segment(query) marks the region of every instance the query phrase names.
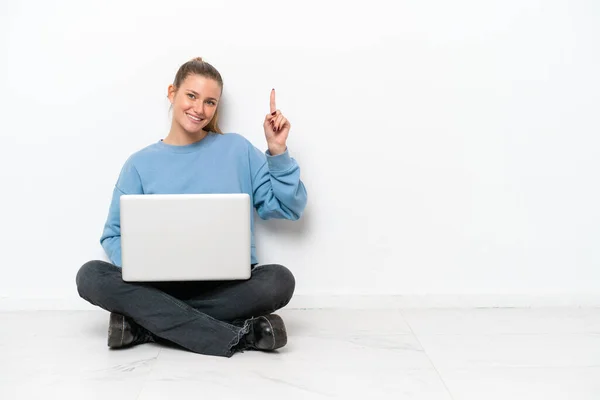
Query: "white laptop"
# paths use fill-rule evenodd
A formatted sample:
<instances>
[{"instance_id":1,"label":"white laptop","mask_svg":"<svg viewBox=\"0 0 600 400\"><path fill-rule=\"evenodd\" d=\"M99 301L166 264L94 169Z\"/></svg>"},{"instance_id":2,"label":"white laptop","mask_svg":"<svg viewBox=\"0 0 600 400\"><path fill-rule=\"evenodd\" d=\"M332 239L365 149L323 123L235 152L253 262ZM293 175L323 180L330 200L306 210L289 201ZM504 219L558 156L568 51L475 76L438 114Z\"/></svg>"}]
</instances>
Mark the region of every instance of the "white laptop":
<instances>
[{"instance_id":1,"label":"white laptop","mask_svg":"<svg viewBox=\"0 0 600 400\"><path fill-rule=\"evenodd\" d=\"M250 199L248 194L242 194L175 194L121 195L120 200L122 263L122 277L124 281L137 282L170 281L240 280L251 278L251 256Z\"/></svg>"}]
</instances>

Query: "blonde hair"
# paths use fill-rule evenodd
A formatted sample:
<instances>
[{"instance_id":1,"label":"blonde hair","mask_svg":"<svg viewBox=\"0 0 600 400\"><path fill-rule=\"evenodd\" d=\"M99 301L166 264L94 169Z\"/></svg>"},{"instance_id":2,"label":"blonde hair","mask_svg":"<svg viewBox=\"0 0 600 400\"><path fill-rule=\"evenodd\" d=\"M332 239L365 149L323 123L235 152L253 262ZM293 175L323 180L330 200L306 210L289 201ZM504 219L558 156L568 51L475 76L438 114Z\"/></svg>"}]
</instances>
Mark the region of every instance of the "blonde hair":
<instances>
[{"instance_id":1,"label":"blonde hair","mask_svg":"<svg viewBox=\"0 0 600 400\"><path fill-rule=\"evenodd\" d=\"M223 89L223 81L221 76L217 69L207 62L202 59L202 57L196 57L180 66L175 76L173 83L176 91L179 88L185 79L190 75L199 75L216 81L219 85L222 93ZM219 112L219 108L218 106L211 120L204 129L221 134L223 133L218 125Z\"/></svg>"}]
</instances>

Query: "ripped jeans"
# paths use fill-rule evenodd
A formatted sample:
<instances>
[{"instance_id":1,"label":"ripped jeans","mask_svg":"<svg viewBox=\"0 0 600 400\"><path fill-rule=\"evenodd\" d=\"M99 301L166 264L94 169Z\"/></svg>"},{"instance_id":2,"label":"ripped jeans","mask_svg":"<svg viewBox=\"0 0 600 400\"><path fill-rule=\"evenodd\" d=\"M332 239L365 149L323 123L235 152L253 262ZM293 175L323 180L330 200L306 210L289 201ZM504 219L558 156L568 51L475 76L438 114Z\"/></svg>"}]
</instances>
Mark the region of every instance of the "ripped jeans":
<instances>
[{"instance_id":1,"label":"ripped jeans","mask_svg":"<svg viewBox=\"0 0 600 400\"><path fill-rule=\"evenodd\" d=\"M79 295L89 302L106 310L127 316L157 337L172 342L193 352L208 355L231 357L236 351L235 346L245 332L243 326L243 321L256 316L268 314L289 304L295 288L295 280L291 272L286 268L276 264L254 266L250 279L241 281L171 282L134 283L122 281L121 268L103 261L90 261L83 265L77 273L76 282Z\"/></svg>"}]
</instances>

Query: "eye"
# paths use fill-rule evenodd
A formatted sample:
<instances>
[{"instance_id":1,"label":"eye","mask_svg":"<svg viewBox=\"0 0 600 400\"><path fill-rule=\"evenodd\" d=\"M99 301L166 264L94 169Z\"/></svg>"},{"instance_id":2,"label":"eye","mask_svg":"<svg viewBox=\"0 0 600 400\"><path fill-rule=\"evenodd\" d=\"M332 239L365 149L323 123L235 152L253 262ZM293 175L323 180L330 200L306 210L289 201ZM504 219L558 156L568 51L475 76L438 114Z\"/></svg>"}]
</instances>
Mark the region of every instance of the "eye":
<instances>
[{"instance_id":1,"label":"eye","mask_svg":"<svg viewBox=\"0 0 600 400\"><path fill-rule=\"evenodd\" d=\"M195 95L194 95L190 93L188 93L187 96L191 99L195 99Z\"/></svg>"},{"instance_id":2,"label":"eye","mask_svg":"<svg viewBox=\"0 0 600 400\"><path fill-rule=\"evenodd\" d=\"M217 104L213 101L211 100L208 101L209 104L214 106L215 105Z\"/></svg>"}]
</instances>

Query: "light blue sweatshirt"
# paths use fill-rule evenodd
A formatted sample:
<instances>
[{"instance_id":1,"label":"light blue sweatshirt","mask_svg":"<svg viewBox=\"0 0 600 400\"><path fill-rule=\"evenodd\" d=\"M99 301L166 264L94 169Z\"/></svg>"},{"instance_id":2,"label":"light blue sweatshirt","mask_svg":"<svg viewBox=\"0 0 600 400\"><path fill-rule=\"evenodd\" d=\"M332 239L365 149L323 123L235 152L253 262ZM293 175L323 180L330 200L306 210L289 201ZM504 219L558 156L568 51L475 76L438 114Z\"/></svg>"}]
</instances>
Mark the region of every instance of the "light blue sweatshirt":
<instances>
[{"instance_id":1,"label":"light blue sweatshirt","mask_svg":"<svg viewBox=\"0 0 600 400\"><path fill-rule=\"evenodd\" d=\"M247 193L260 218L265 219L277 218L295 220L301 217L307 201L307 192L300 178L300 169L296 161L287 152L273 157L268 150L264 153L257 149L244 137L236 133L220 134L210 132L204 139L192 144L183 146L168 145L161 140L131 155L124 164L115 186L107 220L100 241L111 262L121 268L120 201L121 194L179 194L224 193ZM254 216L252 212L251 223L252 238L251 243L251 264L257 263L254 235Z\"/></svg>"}]
</instances>

